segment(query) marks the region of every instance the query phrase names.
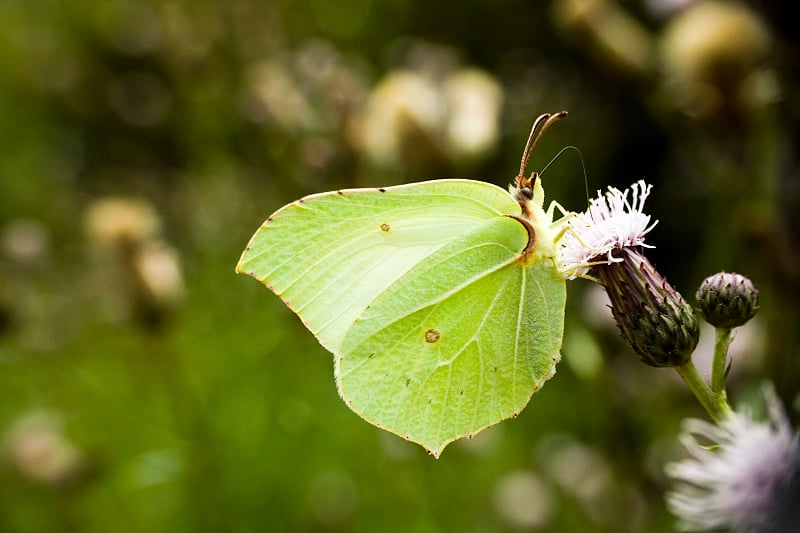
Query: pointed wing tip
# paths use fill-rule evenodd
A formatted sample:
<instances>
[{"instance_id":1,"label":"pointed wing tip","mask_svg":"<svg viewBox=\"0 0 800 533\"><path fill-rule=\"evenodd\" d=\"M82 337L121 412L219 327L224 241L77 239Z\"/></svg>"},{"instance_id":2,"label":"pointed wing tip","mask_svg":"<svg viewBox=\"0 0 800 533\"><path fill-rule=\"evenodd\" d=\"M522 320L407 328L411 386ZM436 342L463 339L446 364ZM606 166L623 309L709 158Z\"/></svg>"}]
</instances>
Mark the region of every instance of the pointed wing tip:
<instances>
[{"instance_id":1,"label":"pointed wing tip","mask_svg":"<svg viewBox=\"0 0 800 533\"><path fill-rule=\"evenodd\" d=\"M237 263L235 267L235 273L239 274L243 274L252 276L255 274L251 271L246 270L243 264L243 259L240 259Z\"/></svg>"},{"instance_id":2,"label":"pointed wing tip","mask_svg":"<svg viewBox=\"0 0 800 533\"><path fill-rule=\"evenodd\" d=\"M241 274L249 276L263 283L263 280L259 278L255 272L248 269L245 265L245 261L243 256L236 265L234 270L236 274ZM247 252L245 250L245 255Z\"/></svg>"},{"instance_id":3,"label":"pointed wing tip","mask_svg":"<svg viewBox=\"0 0 800 533\"><path fill-rule=\"evenodd\" d=\"M248 243L248 244L243 251L235 267L235 273L247 275L252 277L262 282L262 279L258 277L254 271L248 268L247 264L249 261L248 255L250 254L252 243Z\"/></svg>"}]
</instances>

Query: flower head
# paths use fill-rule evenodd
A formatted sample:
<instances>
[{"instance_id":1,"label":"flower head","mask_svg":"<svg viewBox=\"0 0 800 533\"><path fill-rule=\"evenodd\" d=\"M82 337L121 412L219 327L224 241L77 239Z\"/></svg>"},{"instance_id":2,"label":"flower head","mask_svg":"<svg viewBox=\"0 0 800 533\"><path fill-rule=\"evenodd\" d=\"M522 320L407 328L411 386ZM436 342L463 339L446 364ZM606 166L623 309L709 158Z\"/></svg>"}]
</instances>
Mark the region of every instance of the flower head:
<instances>
[{"instance_id":1,"label":"flower head","mask_svg":"<svg viewBox=\"0 0 800 533\"><path fill-rule=\"evenodd\" d=\"M624 248L649 247L644 241L645 236L658 222L650 223L651 217L643 212L644 203L653 187L640 180L629 189L622 191L610 186L604 196L598 190L598 197L592 200L588 209L583 213L578 213L570 220L568 230L559 243L564 275L570 279L587 275L592 266L602 261L610 263L623 261L621 257L616 257L613 252Z\"/></svg>"},{"instance_id":2,"label":"flower head","mask_svg":"<svg viewBox=\"0 0 800 533\"><path fill-rule=\"evenodd\" d=\"M564 275L569 278L588 277L589 269L597 272L600 283L605 287L611 303L611 309L623 337L631 346L642 361L649 365L658 367L683 365L688 362L699 340L699 327L693 311L683 298L658 272L641 252L641 247L647 247L643 239L655 224L650 224L650 216L643 212L644 203L652 187L640 181L624 192L611 187L606 194L592 200L586 212L574 215L559 245Z\"/></svg>"},{"instance_id":3,"label":"flower head","mask_svg":"<svg viewBox=\"0 0 800 533\"><path fill-rule=\"evenodd\" d=\"M11 426L0 440L0 458L12 464L21 475L33 481L53 486L64 485L76 480L85 470L87 460L78 448L65 434L63 420L59 415L46 411L33 411L19 417Z\"/></svg>"},{"instance_id":4,"label":"flower head","mask_svg":"<svg viewBox=\"0 0 800 533\"><path fill-rule=\"evenodd\" d=\"M682 441L693 458L667 465L666 473L680 483L667 497L668 508L680 519L681 529L688 531L715 529L730 529L736 532L787 532L800 530L800 516L796 512L800 505L800 440L792 428L774 393L770 391L766 396L769 420L762 422L754 421L748 412L735 413L717 426L703 421L691 419L686 421ZM701 444L696 437L710 441L710 445Z\"/></svg>"},{"instance_id":5,"label":"flower head","mask_svg":"<svg viewBox=\"0 0 800 533\"><path fill-rule=\"evenodd\" d=\"M710 324L716 327L728 328L739 327L751 319L758 312L759 293L751 280L739 274L721 272L705 279L701 284L696 296L703 316Z\"/></svg>"},{"instance_id":6,"label":"flower head","mask_svg":"<svg viewBox=\"0 0 800 533\"><path fill-rule=\"evenodd\" d=\"M699 340L699 324L691 307L684 299L658 272L648 260L635 249L624 248L614 252L613 261L597 267L601 284L605 287L610 300L612 313L623 337L631 346L639 359L650 366L658 367L681 366L688 362Z\"/></svg>"}]
</instances>

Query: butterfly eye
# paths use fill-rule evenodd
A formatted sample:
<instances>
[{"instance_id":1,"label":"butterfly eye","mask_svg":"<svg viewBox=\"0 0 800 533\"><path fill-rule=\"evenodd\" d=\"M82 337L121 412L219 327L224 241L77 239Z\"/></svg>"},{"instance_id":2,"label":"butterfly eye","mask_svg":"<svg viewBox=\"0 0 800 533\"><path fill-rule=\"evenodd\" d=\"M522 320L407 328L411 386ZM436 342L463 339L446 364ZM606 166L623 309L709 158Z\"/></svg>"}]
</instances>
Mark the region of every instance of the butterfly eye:
<instances>
[{"instance_id":1,"label":"butterfly eye","mask_svg":"<svg viewBox=\"0 0 800 533\"><path fill-rule=\"evenodd\" d=\"M531 188L526 186L527 187L522 187L518 190L518 194L523 197L531 201L533 197L533 193Z\"/></svg>"}]
</instances>

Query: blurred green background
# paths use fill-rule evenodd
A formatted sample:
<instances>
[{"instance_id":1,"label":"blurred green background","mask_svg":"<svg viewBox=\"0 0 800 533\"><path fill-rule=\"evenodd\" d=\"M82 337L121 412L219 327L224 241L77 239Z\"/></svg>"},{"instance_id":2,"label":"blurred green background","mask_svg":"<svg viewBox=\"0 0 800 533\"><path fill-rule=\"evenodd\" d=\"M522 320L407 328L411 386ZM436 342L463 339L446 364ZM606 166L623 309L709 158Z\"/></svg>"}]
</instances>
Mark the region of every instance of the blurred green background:
<instances>
[{"instance_id":1,"label":"blurred green background","mask_svg":"<svg viewBox=\"0 0 800 533\"><path fill-rule=\"evenodd\" d=\"M542 170L563 146L571 146L543 174L547 195L571 210L583 210L594 191L645 179L654 185L648 211L660 222L649 238L651 260L690 301L703 277L722 270L746 273L761 289L762 309L733 342L730 394L735 404L757 399L760 382L772 379L786 403L794 401L800 382L798 308L800 58L796 29L779 1L705 2L682 0L575 0L436 3L416 0L74 0L0 1L0 401L0 532L62 531L671 531L674 522L663 506L663 463L683 456L677 438L681 418L705 415L672 370L642 366L619 340L601 289L587 280L570 283L563 363L521 416L447 448L441 459L361 421L337 398L330 356L273 294L250 278L234 275L234 264L252 233L271 212L302 195L344 187L381 186L445 177L477 178L504 186L515 176L529 127L540 113L569 109L570 116L549 131L529 167ZM695 360L706 369L712 332L705 330Z\"/></svg>"}]
</instances>

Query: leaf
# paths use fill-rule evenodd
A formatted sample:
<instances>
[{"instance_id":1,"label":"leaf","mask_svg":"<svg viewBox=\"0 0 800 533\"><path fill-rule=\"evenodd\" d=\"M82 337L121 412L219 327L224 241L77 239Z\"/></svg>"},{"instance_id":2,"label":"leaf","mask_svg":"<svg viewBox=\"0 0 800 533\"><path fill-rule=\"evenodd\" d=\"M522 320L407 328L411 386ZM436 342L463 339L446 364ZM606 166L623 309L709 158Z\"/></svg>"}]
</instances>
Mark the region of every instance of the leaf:
<instances>
[{"instance_id":1,"label":"leaf","mask_svg":"<svg viewBox=\"0 0 800 533\"><path fill-rule=\"evenodd\" d=\"M386 188L344 190L307 196L276 211L255 233L237 265L237 271L257 278L285 301L326 349L333 353L338 391L349 407L370 423L418 443L438 457L446 445L520 413L534 392L554 373L562 340L566 289L559 270L551 213L542 209L544 195L537 174L522 178L529 151L529 141L513 194L491 184L468 180L439 180Z\"/></svg>"}]
</instances>

